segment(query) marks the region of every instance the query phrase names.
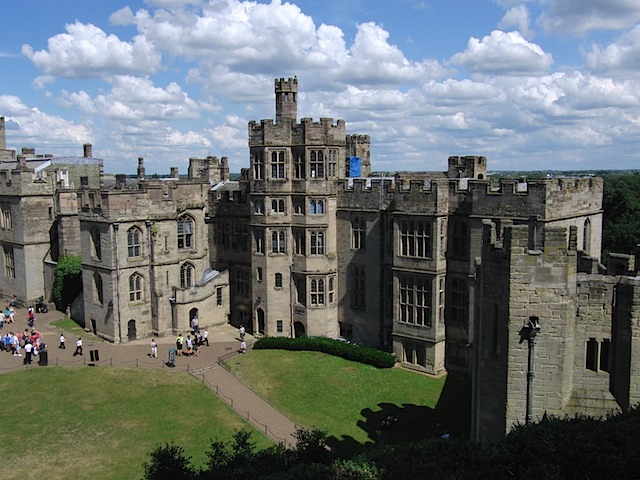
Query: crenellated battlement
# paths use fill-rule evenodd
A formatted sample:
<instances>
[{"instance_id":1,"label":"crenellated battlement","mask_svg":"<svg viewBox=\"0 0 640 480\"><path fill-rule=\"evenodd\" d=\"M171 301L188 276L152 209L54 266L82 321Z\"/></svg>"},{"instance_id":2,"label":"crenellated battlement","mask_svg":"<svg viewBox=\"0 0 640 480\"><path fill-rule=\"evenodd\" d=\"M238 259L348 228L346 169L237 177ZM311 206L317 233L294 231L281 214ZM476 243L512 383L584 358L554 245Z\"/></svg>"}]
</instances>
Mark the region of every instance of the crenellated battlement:
<instances>
[{"instance_id":1,"label":"crenellated battlement","mask_svg":"<svg viewBox=\"0 0 640 480\"><path fill-rule=\"evenodd\" d=\"M461 212L478 217L495 218L516 218L524 221L533 216L542 221L557 221L558 219L597 215L601 213L603 180L599 178L564 179L566 178L525 181L504 178L497 183L491 181L465 178L448 179L434 178L411 178L384 177L368 179L355 179L341 183L342 197L359 197L346 202L354 205L360 202L364 204L379 203L380 195L395 195L394 204L397 208L432 210L434 203L443 204L442 196L448 196L447 205L449 213ZM367 196L374 198L368 201Z\"/></svg>"}]
</instances>

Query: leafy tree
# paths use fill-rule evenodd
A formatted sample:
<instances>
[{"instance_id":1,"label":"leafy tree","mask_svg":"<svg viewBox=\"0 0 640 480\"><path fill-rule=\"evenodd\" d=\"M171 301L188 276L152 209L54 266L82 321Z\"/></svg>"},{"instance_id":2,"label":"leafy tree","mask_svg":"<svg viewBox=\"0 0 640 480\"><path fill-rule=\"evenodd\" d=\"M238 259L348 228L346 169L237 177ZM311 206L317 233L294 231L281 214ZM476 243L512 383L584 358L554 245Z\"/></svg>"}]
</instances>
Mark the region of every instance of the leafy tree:
<instances>
[{"instance_id":1,"label":"leafy tree","mask_svg":"<svg viewBox=\"0 0 640 480\"><path fill-rule=\"evenodd\" d=\"M82 292L82 260L80 256L63 256L58 261L54 274L53 299L58 310L63 310Z\"/></svg>"},{"instance_id":2,"label":"leafy tree","mask_svg":"<svg viewBox=\"0 0 640 480\"><path fill-rule=\"evenodd\" d=\"M640 172L610 173L605 175L603 202L603 253L621 253L630 254L634 253L636 244L640 243Z\"/></svg>"},{"instance_id":3,"label":"leafy tree","mask_svg":"<svg viewBox=\"0 0 640 480\"><path fill-rule=\"evenodd\" d=\"M186 457L183 448L174 444L166 444L152 451L150 462L144 464L145 475L144 479L155 480L176 480L174 479L188 480L195 479L195 472L191 464L191 457Z\"/></svg>"},{"instance_id":4,"label":"leafy tree","mask_svg":"<svg viewBox=\"0 0 640 480\"><path fill-rule=\"evenodd\" d=\"M443 480L452 479L479 480L489 478L496 480L509 479L579 480L600 478L637 479L640 471L640 409L636 407L624 413L601 420L585 417L546 419L537 424L516 427L497 444L485 444L466 440L434 438L415 443L393 444L366 444L354 453L346 453L338 446L332 450L326 449L324 432L317 430L301 430L297 433L298 443L291 451L280 446L255 451L248 432L238 432L231 443L214 442L208 465L194 475L193 469L179 447L166 446L152 452L152 463L145 465L146 480L161 480L168 478L194 480L252 478L267 480L392 480L404 478Z\"/></svg>"}]
</instances>

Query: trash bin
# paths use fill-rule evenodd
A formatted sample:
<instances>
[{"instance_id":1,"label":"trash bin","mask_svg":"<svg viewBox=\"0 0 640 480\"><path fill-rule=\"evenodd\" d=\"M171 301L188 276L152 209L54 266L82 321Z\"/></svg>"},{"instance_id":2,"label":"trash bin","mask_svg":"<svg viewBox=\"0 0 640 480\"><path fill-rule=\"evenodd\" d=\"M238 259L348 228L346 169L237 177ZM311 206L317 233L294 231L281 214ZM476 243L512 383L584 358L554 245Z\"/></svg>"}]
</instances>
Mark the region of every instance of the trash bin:
<instances>
[{"instance_id":1,"label":"trash bin","mask_svg":"<svg viewBox=\"0 0 640 480\"><path fill-rule=\"evenodd\" d=\"M38 364L41 366L47 366L48 364L48 352L45 350L38 352L39 361L38 359Z\"/></svg>"},{"instance_id":2,"label":"trash bin","mask_svg":"<svg viewBox=\"0 0 640 480\"><path fill-rule=\"evenodd\" d=\"M168 360L167 365L170 367L174 367L175 365L175 361L177 350L174 348L170 348L168 352Z\"/></svg>"}]
</instances>

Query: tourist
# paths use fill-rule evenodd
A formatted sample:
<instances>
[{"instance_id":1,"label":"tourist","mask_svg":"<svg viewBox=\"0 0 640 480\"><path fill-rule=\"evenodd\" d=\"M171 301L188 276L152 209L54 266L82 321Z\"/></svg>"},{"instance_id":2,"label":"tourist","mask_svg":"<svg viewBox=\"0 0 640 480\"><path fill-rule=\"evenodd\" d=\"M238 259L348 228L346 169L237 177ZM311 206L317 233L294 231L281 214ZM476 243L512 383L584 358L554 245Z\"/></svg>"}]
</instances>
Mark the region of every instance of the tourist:
<instances>
[{"instance_id":1,"label":"tourist","mask_svg":"<svg viewBox=\"0 0 640 480\"><path fill-rule=\"evenodd\" d=\"M245 334L246 333L245 328L244 326L241 326L239 330L239 333L241 341L244 340Z\"/></svg>"},{"instance_id":2,"label":"tourist","mask_svg":"<svg viewBox=\"0 0 640 480\"><path fill-rule=\"evenodd\" d=\"M193 352L193 341L190 335L188 335L186 339L186 341L187 355L191 355Z\"/></svg>"},{"instance_id":3,"label":"tourist","mask_svg":"<svg viewBox=\"0 0 640 480\"><path fill-rule=\"evenodd\" d=\"M151 352L150 356L153 358L157 358L158 357L157 350L157 344L155 338L152 338L151 343Z\"/></svg>"},{"instance_id":4,"label":"tourist","mask_svg":"<svg viewBox=\"0 0 640 480\"><path fill-rule=\"evenodd\" d=\"M27 340L24 346L25 356L23 363L23 364L27 365L32 363L32 356L34 348L31 342Z\"/></svg>"},{"instance_id":5,"label":"tourist","mask_svg":"<svg viewBox=\"0 0 640 480\"><path fill-rule=\"evenodd\" d=\"M206 328L203 333L203 340L206 345L209 346L208 331Z\"/></svg>"},{"instance_id":6,"label":"tourist","mask_svg":"<svg viewBox=\"0 0 640 480\"><path fill-rule=\"evenodd\" d=\"M60 334L59 341L59 348L62 349L66 349L65 340L65 338L63 334Z\"/></svg>"},{"instance_id":7,"label":"tourist","mask_svg":"<svg viewBox=\"0 0 640 480\"><path fill-rule=\"evenodd\" d=\"M243 339L241 342L240 353L244 354L246 351L247 345L245 341Z\"/></svg>"},{"instance_id":8,"label":"tourist","mask_svg":"<svg viewBox=\"0 0 640 480\"><path fill-rule=\"evenodd\" d=\"M197 316L198 315L194 315L193 319L191 320L191 324L194 335L198 333L199 327L199 320Z\"/></svg>"},{"instance_id":9,"label":"tourist","mask_svg":"<svg viewBox=\"0 0 640 480\"><path fill-rule=\"evenodd\" d=\"M81 338L80 336L76 342L76 349L73 355L74 356L79 355L83 355L83 343Z\"/></svg>"},{"instance_id":10,"label":"tourist","mask_svg":"<svg viewBox=\"0 0 640 480\"><path fill-rule=\"evenodd\" d=\"M184 339L182 335L183 334L179 334L176 341L176 346L177 354L178 356L182 356L183 347Z\"/></svg>"}]
</instances>

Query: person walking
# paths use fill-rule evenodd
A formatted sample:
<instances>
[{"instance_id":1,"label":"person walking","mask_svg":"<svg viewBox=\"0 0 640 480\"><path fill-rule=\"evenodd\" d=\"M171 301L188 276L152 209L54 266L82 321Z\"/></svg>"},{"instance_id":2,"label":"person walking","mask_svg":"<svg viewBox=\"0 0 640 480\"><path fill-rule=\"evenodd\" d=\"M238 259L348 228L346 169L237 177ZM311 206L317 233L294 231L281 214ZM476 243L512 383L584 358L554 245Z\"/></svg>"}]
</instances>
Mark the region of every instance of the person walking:
<instances>
[{"instance_id":1,"label":"person walking","mask_svg":"<svg viewBox=\"0 0 640 480\"><path fill-rule=\"evenodd\" d=\"M239 333L241 341L243 341L245 336L246 331L244 326L241 326L239 330Z\"/></svg>"},{"instance_id":2,"label":"person walking","mask_svg":"<svg viewBox=\"0 0 640 480\"><path fill-rule=\"evenodd\" d=\"M246 353L247 344L246 343L243 339L241 342L240 353L244 354L245 353Z\"/></svg>"},{"instance_id":3,"label":"person walking","mask_svg":"<svg viewBox=\"0 0 640 480\"><path fill-rule=\"evenodd\" d=\"M76 349L73 355L74 356L79 355L83 355L83 343L81 338L80 336L76 342Z\"/></svg>"},{"instance_id":4,"label":"person walking","mask_svg":"<svg viewBox=\"0 0 640 480\"><path fill-rule=\"evenodd\" d=\"M203 333L203 340L207 347L208 345L209 347L208 331L206 328Z\"/></svg>"},{"instance_id":5,"label":"person walking","mask_svg":"<svg viewBox=\"0 0 640 480\"><path fill-rule=\"evenodd\" d=\"M157 358L158 357L157 348L157 343L155 339L156 338L152 338L151 343L151 352L150 356L153 358Z\"/></svg>"},{"instance_id":6,"label":"person walking","mask_svg":"<svg viewBox=\"0 0 640 480\"><path fill-rule=\"evenodd\" d=\"M63 334L61 334L59 338L59 348L62 349L66 349L65 340L65 338Z\"/></svg>"}]
</instances>

